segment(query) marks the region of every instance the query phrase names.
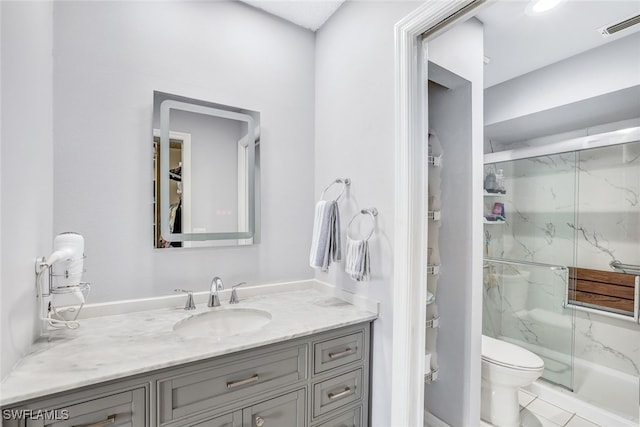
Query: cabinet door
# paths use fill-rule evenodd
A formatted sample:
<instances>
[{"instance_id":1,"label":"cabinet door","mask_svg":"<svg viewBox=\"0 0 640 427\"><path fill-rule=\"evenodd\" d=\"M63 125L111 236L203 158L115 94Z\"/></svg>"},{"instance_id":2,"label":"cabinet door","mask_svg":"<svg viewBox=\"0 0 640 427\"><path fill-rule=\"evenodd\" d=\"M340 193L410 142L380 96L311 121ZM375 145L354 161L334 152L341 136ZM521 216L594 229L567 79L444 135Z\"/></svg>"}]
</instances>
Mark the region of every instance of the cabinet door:
<instances>
[{"instance_id":1,"label":"cabinet door","mask_svg":"<svg viewBox=\"0 0 640 427\"><path fill-rule=\"evenodd\" d=\"M101 427L105 426L114 427L143 427L147 425L145 389L137 389L63 407L47 407L30 409L30 419L26 420L26 427Z\"/></svg>"},{"instance_id":2,"label":"cabinet door","mask_svg":"<svg viewBox=\"0 0 640 427\"><path fill-rule=\"evenodd\" d=\"M299 390L252 406L243 410L243 427L305 427L305 390Z\"/></svg>"}]
</instances>

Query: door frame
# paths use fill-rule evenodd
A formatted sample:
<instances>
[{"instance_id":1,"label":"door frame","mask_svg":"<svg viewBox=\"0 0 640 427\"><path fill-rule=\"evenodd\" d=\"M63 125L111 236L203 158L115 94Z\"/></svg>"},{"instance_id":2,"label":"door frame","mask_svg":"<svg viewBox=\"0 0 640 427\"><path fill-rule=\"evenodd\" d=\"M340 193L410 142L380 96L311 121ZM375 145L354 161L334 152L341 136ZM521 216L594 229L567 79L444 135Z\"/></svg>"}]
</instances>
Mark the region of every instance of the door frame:
<instances>
[{"instance_id":1,"label":"door frame","mask_svg":"<svg viewBox=\"0 0 640 427\"><path fill-rule=\"evenodd\" d=\"M395 25L395 189L394 260L393 345L391 396L391 420L393 427L424 426L424 367L426 304L427 237L427 206L425 202L427 188L426 143L428 124L426 119L428 110L426 94L426 54L423 50L423 35L428 32L426 40L437 37L457 23L468 19L477 13L479 7L488 4L493 0L459 0L453 1L429 0Z\"/></svg>"}]
</instances>

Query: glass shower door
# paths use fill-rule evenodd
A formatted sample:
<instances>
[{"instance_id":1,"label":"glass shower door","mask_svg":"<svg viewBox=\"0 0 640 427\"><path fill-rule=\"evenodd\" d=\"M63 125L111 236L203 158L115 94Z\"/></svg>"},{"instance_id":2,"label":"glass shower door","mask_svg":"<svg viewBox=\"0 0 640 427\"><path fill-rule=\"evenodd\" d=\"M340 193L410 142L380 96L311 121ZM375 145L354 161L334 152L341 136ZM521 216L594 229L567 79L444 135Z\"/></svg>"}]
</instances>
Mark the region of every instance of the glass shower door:
<instances>
[{"instance_id":1,"label":"glass shower door","mask_svg":"<svg viewBox=\"0 0 640 427\"><path fill-rule=\"evenodd\" d=\"M483 325L484 333L527 349L544 359L545 369L541 377L571 390L573 385L573 309L564 309L563 305L568 277L568 270L565 266L530 263L525 261L493 259L487 258L485 262L485 274L484 281L486 318L494 318Z\"/></svg>"},{"instance_id":2,"label":"glass shower door","mask_svg":"<svg viewBox=\"0 0 640 427\"><path fill-rule=\"evenodd\" d=\"M575 223L576 175L576 154L571 153L553 155L485 165L485 247L483 333L516 344L537 354L545 361L545 371L542 377L565 388L573 389L573 352L574 310L564 308L568 277L567 266L574 265L575 253ZM497 177L497 192L491 189L492 175ZM494 215L498 212L503 213L497 219Z\"/></svg>"},{"instance_id":3,"label":"glass shower door","mask_svg":"<svg viewBox=\"0 0 640 427\"><path fill-rule=\"evenodd\" d=\"M575 226L577 232L576 249L576 266L611 273L610 261L617 260L625 264L640 265L640 141L623 144L586 150L578 153L577 173L578 183L578 205ZM626 320L608 316L608 312L584 312L577 308L575 326L575 392L580 398L625 418L638 422L638 409L640 401L640 326L631 319ZM626 296L623 287L609 286L611 290L602 292L605 299L623 301L633 289L627 288ZM624 305L622 313L633 310L633 303Z\"/></svg>"}]
</instances>

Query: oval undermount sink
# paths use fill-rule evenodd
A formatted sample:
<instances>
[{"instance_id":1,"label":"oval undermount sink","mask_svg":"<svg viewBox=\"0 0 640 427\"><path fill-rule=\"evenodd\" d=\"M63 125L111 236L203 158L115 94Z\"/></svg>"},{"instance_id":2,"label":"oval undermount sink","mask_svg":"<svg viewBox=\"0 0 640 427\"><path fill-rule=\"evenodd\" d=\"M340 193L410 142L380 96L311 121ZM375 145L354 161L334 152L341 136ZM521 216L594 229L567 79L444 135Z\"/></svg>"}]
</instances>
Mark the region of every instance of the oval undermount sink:
<instances>
[{"instance_id":1,"label":"oval undermount sink","mask_svg":"<svg viewBox=\"0 0 640 427\"><path fill-rule=\"evenodd\" d=\"M230 308L228 309L220 309L195 315L176 323L173 328L176 333L184 337L225 337L253 331L261 328L271 321L272 317L270 313L263 310L244 308Z\"/></svg>"}]
</instances>

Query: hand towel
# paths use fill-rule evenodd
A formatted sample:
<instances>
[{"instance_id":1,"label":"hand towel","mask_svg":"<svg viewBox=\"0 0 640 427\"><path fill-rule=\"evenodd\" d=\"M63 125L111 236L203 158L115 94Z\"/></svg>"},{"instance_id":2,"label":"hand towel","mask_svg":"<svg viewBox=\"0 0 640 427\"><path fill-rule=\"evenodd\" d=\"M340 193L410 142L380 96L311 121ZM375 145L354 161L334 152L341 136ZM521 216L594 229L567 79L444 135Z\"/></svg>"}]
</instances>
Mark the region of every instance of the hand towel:
<instances>
[{"instance_id":1,"label":"hand towel","mask_svg":"<svg viewBox=\"0 0 640 427\"><path fill-rule=\"evenodd\" d=\"M310 266L314 268L318 268L322 271L327 271L331 262L341 261L340 221L337 201L327 201L321 200L316 204L312 243L310 254Z\"/></svg>"},{"instance_id":2,"label":"hand towel","mask_svg":"<svg viewBox=\"0 0 640 427\"><path fill-rule=\"evenodd\" d=\"M351 278L357 281L364 281L370 279L370 271L369 248L367 240L352 240L348 235L347 237L345 271Z\"/></svg>"}]
</instances>

